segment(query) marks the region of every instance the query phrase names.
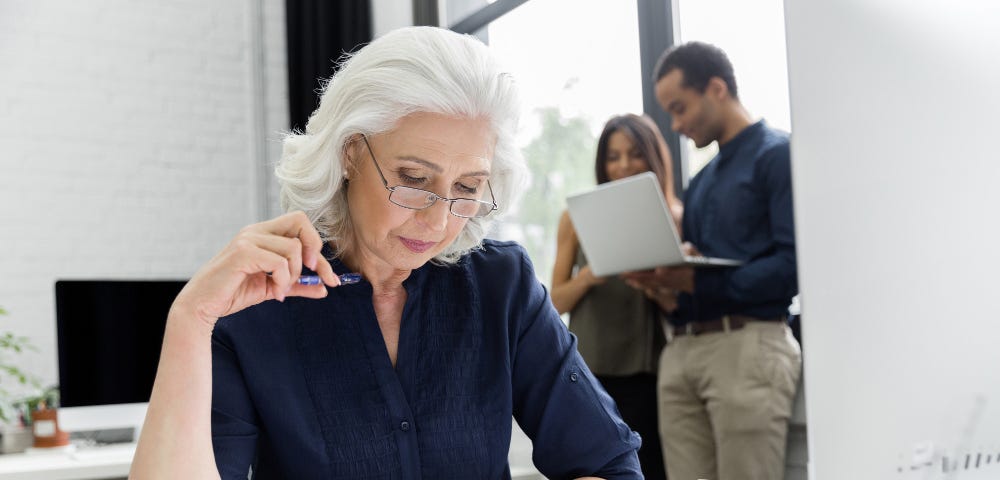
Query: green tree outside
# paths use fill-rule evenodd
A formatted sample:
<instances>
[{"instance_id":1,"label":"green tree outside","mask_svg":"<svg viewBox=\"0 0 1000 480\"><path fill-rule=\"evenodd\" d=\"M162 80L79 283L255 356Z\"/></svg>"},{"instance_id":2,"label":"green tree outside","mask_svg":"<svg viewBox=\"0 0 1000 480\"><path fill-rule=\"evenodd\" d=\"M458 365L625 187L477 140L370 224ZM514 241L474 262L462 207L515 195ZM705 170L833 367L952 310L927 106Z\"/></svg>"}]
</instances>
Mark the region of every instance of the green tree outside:
<instances>
[{"instance_id":1,"label":"green tree outside","mask_svg":"<svg viewBox=\"0 0 1000 480\"><path fill-rule=\"evenodd\" d=\"M507 220L511 227L515 227L520 231L519 240L525 247L535 267L537 275L547 286L550 282L556 247L556 237L559 218L566 207L565 200L567 196L595 185L593 166L596 149L596 140L588 119L584 117L564 117L557 106L537 108L535 113L540 121L540 133L524 148L523 153L532 176L531 183L524 196L519 210Z\"/></svg>"}]
</instances>

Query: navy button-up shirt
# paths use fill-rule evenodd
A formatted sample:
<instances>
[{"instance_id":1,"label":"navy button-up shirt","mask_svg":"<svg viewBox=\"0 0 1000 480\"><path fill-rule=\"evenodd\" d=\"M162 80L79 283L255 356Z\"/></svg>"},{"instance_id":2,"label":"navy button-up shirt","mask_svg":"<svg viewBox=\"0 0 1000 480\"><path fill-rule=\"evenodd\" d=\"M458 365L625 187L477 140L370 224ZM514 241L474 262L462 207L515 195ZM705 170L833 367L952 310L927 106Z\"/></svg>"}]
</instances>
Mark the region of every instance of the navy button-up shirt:
<instances>
[{"instance_id":1,"label":"navy button-up shirt","mask_svg":"<svg viewBox=\"0 0 1000 480\"><path fill-rule=\"evenodd\" d=\"M773 318L786 315L791 299L798 292L790 167L790 148L787 134L770 128L761 120L745 129L720 148L719 153L692 180L684 196L683 236L706 256L737 259L745 262L742 266L733 268L696 268L694 295L682 294L679 299L679 308L671 321L676 324L715 319L725 314L740 314L760 318Z\"/></svg>"},{"instance_id":2,"label":"navy button-up shirt","mask_svg":"<svg viewBox=\"0 0 1000 480\"><path fill-rule=\"evenodd\" d=\"M513 416L532 441L535 466L550 479L595 475L611 479L641 479L636 452L641 439L624 424L615 407L576 351L576 340L563 325L543 286L538 282L524 250L516 244L486 241L482 249L471 253L455 266L426 265L412 272L404 284L408 296L403 310L396 367L391 364L372 304L372 287L367 282L330 289L326 299L287 298L285 302L269 301L219 320L213 333L213 391L212 434L217 466L224 479L245 479L252 466L255 478L334 479L509 479L508 453ZM347 273L343 264L332 261L336 273Z\"/></svg>"}]
</instances>

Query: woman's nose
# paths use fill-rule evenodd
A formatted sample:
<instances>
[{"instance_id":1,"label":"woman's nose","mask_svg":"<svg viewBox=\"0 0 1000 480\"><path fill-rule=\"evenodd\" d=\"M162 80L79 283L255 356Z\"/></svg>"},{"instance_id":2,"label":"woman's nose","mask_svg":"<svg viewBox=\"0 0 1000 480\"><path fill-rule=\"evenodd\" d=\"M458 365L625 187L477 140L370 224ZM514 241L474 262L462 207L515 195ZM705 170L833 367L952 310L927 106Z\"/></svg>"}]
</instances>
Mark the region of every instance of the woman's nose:
<instances>
[{"instance_id":1,"label":"woman's nose","mask_svg":"<svg viewBox=\"0 0 1000 480\"><path fill-rule=\"evenodd\" d=\"M445 228L449 219L451 206L449 202L440 199L432 205L417 212L418 221L432 231L443 231Z\"/></svg>"}]
</instances>

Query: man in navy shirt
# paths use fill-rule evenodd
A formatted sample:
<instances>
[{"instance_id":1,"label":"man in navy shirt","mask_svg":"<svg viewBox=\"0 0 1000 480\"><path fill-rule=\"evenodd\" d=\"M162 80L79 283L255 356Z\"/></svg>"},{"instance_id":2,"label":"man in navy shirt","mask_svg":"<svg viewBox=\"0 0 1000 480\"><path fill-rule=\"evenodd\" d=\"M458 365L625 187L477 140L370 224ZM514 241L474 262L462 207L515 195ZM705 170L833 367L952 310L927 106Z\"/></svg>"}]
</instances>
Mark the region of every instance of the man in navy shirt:
<instances>
[{"instance_id":1,"label":"man in navy shirt","mask_svg":"<svg viewBox=\"0 0 1000 480\"><path fill-rule=\"evenodd\" d=\"M657 66L655 92L660 105L672 116L672 129L692 139L699 148L718 141L719 153L692 180L684 196L683 234L689 254L742 260L740 267L715 268L661 267L652 272L632 273L626 276L636 286L677 292L677 308L671 312L672 339L660 358L658 394L661 439L669 478L752 479L779 479L783 477L787 424L801 367L801 352L786 323L786 312L791 299L797 292L797 283L788 135L753 119L739 100L733 69L725 53L715 46L692 41L666 51Z\"/></svg>"}]
</instances>

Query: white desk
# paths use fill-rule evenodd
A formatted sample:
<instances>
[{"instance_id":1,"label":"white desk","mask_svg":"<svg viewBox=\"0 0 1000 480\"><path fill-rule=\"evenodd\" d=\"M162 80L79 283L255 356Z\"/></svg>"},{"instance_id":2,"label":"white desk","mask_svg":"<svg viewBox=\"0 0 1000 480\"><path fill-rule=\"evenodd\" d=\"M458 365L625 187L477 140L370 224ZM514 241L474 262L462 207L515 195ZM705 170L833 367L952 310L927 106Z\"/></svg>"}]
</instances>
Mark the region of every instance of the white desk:
<instances>
[{"instance_id":1,"label":"white desk","mask_svg":"<svg viewBox=\"0 0 1000 480\"><path fill-rule=\"evenodd\" d=\"M91 480L122 479L127 477L136 445L134 443L79 449L73 452L53 452L10 454L0 455L0 480ZM532 466L512 466L512 480L540 480L545 479Z\"/></svg>"},{"instance_id":2,"label":"white desk","mask_svg":"<svg viewBox=\"0 0 1000 480\"><path fill-rule=\"evenodd\" d=\"M51 452L8 454L0 455L0 480L30 479L35 480L83 480L116 479L127 477L136 445L131 443L98 447L80 448L72 452Z\"/></svg>"},{"instance_id":3,"label":"white desk","mask_svg":"<svg viewBox=\"0 0 1000 480\"><path fill-rule=\"evenodd\" d=\"M0 480L97 480L126 478L135 450L135 443L99 447L81 448L74 452L54 452L11 454L0 455ZM531 466L512 466L512 480L540 480L545 479Z\"/></svg>"}]
</instances>

